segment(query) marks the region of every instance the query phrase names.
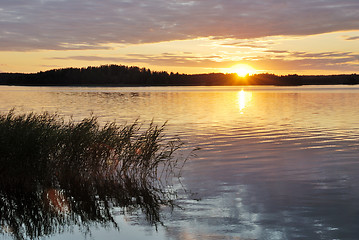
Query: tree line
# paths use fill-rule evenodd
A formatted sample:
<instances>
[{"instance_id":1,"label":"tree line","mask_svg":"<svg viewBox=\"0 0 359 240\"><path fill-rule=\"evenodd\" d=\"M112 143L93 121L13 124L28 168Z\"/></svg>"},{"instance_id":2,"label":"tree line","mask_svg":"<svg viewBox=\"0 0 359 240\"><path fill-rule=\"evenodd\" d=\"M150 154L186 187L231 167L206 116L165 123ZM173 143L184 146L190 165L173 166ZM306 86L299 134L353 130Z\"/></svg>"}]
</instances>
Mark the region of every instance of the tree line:
<instances>
[{"instance_id":1,"label":"tree line","mask_svg":"<svg viewBox=\"0 0 359 240\"><path fill-rule=\"evenodd\" d=\"M76 68L68 68L56 69L34 73L0 73L0 85L7 85L38 86L82 86L86 85L95 86L187 86L220 86L243 85L280 85L285 86L308 85L323 85L346 84L359 84L359 75L354 74L346 75L317 75L313 76L289 75L280 76L267 73L256 74L244 77L240 77L234 73L225 74L221 73L195 74L188 74L170 73L163 71L152 71L146 68L140 68L135 66L113 65L103 65L98 67Z\"/></svg>"}]
</instances>

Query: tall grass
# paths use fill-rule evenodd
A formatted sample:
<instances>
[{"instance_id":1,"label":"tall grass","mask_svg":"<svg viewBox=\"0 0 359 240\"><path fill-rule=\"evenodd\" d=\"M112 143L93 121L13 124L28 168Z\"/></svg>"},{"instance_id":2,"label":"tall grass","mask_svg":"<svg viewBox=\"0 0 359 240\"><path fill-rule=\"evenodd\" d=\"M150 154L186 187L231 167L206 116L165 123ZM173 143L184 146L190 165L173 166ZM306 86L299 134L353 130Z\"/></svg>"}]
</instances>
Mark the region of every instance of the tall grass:
<instances>
[{"instance_id":1,"label":"tall grass","mask_svg":"<svg viewBox=\"0 0 359 240\"><path fill-rule=\"evenodd\" d=\"M16 239L37 238L70 228L75 225L88 230L92 224L112 225L116 227L112 212L112 207L120 207L124 213L130 213L141 209L151 224L157 224L160 220L160 209L162 205L173 206L173 194L164 188L164 182L178 174L186 159L179 159L176 154L183 144L179 139L164 140L164 125L160 126L150 124L144 131L138 122L128 125L120 126L115 123L108 123L101 127L95 116L86 118L79 122L70 120L66 122L56 114L43 113L39 114L32 113L17 115L13 110L0 116L0 232L9 231Z\"/></svg>"}]
</instances>

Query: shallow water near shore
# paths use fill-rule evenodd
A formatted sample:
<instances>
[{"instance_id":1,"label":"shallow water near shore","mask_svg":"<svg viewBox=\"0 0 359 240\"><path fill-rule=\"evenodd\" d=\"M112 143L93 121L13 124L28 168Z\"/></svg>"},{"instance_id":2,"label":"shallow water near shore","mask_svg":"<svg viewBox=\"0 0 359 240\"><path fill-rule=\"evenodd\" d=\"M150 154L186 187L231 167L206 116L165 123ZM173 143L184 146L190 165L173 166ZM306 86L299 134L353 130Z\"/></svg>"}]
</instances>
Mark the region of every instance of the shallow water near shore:
<instances>
[{"instance_id":1,"label":"shallow water near shore","mask_svg":"<svg viewBox=\"0 0 359 240\"><path fill-rule=\"evenodd\" d=\"M182 208L168 209L164 208L162 214L164 225L156 228L148 224L139 212L124 216L119 209L113 208L120 229L92 227L90 236L86 236L74 226L64 233L45 237L51 239L77 239L86 237L96 239L267 239L357 239L359 232L359 86L255 87L150 87L128 88L58 87L26 87L0 86L0 112L5 113L14 108L16 113L38 112L55 112L65 118L80 120L93 114L102 124L114 120L120 123L131 123L137 119L146 125L152 121L158 125L168 121L165 132L168 137L178 136L187 144L182 153L198 147L197 156L187 162L182 171L181 183L172 187L178 190L177 204ZM4 230L1 238L11 238L11 233Z\"/></svg>"}]
</instances>

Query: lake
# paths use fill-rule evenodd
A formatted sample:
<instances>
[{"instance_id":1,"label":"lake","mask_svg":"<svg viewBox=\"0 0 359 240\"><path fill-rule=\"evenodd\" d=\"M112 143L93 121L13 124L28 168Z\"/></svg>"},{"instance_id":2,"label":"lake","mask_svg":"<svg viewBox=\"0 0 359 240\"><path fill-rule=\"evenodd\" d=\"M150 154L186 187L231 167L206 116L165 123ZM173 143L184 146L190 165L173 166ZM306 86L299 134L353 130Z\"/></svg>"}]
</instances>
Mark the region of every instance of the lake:
<instances>
[{"instance_id":1,"label":"lake","mask_svg":"<svg viewBox=\"0 0 359 240\"><path fill-rule=\"evenodd\" d=\"M139 212L124 215L118 208L115 217L120 229L92 227L90 233L84 234L78 226L69 227L68 231L44 237L51 239L77 239L86 237L92 239L253 239L358 239L359 232L359 86L319 86L285 87L259 86L253 87L122 87L115 88L95 87L28 87L0 86L0 112L5 113L14 107L16 113L41 112L47 111L68 118L79 120L92 114L102 123L113 121L120 123L132 123L137 119L145 125L151 122L162 124L167 121L165 133L168 137L178 136L185 142L184 155L192 149L199 148L182 169L181 184L176 180L171 187L178 190L176 202L180 207L171 210L164 208L162 214L163 225L155 227L148 223ZM11 232L3 228L1 238L11 239Z\"/></svg>"}]
</instances>

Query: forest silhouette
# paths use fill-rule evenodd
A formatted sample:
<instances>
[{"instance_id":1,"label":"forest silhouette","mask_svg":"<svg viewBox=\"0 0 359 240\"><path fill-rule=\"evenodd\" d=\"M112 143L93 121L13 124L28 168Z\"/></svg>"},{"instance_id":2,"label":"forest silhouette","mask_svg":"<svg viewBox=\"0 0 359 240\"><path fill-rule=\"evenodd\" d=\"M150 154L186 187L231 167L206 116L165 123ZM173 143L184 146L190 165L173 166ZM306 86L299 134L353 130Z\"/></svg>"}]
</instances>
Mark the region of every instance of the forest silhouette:
<instances>
[{"instance_id":1,"label":"forest silhouette","mask_svg":"<svg viewBox=\"0 0 359 240\"><path fill-rule=\"evenodd\" d=\"M296 75L298 74L280 76L267 73L248 75L245 77L241 77L234 73L183 74L161 71L152 71L146 68L140 68L135 66L113 65L103 65L98 67L76 68L64 68L35 73L0 73L0 85L44 86L84 86L88 85L93 86L222 86L245 85L268 85L287 86L310 85L325 85L348 84L359 84L359 75L355 74L329 75Z\"/></svg>"}]
</instances>

